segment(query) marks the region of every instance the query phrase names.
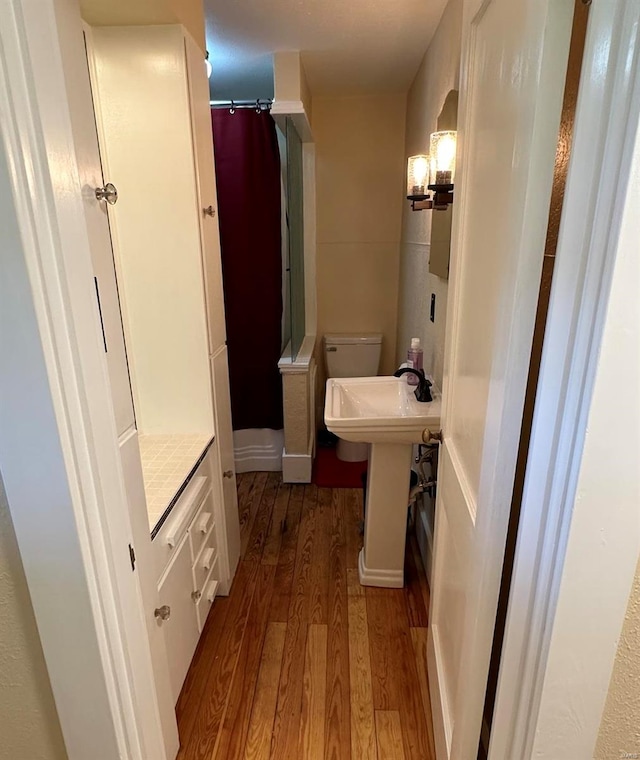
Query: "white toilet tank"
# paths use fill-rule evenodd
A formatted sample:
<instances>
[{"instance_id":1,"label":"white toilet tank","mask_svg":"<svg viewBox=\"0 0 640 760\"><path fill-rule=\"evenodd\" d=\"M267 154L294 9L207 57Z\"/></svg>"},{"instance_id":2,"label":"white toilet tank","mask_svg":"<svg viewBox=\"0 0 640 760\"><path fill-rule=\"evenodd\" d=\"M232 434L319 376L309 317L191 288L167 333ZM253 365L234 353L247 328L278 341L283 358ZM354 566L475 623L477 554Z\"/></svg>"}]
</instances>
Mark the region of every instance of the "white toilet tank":
<instances>
[{"instance_id":1,"label":"white toilet tank","mask_svg":"<svg viewBox=\"0 0 640 760\"><path fill-rule=\"evenodd\" d=\"M324 345L327 373L328 377L365 377L377 375L379 369L382 341L382 335L377 333L365 334L334 334L324 335Z\"/></svg>"}]
</instances>

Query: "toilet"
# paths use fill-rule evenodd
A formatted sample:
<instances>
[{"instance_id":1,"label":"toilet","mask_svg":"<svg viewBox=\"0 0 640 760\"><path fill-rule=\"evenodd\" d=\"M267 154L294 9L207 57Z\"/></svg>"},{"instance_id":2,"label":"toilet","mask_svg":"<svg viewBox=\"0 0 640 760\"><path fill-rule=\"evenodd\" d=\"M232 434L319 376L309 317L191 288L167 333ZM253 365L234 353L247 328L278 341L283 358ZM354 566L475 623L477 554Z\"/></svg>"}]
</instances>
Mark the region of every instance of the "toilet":
<instances>
[{"instance_id":1,"label":"toilet","mask_svg":"<svg viewBox=\"0 0 640 760\"><path fill-rule=\"evenodd\" d=\"M374 333L353 334L349 333L334 333L324 335L324 346L327 374L328 378L356 377L369 377L378 375L381 354L382 334ZM352 462L365 461L368 457L368 444L352 442L339 439L337 447L337 458L343 461Z\"/></svg>"}]
</instances>

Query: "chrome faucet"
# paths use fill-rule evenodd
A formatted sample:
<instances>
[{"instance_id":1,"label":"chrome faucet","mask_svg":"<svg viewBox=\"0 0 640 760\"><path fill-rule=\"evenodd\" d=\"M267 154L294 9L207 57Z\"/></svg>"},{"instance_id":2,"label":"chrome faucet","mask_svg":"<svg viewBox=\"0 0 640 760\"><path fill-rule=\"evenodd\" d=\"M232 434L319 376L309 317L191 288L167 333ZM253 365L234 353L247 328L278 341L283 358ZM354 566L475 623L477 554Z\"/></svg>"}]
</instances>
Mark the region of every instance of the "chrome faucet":
<instances>
[{"instance_id":1,"label":"chrome faucet","mask_svg":"<svg viewBox=\"0 0 640 760\"><path fill-rule=\"evenodd\" d=\"M394 374L395 377L400 377L407 373L413 373L418 379L418 384L414 392L417 400L420 402L430 402L433 400L430 390L432 384L426 377L422 370L406 367L398 369Z\"/></svg>"}]
</instances>

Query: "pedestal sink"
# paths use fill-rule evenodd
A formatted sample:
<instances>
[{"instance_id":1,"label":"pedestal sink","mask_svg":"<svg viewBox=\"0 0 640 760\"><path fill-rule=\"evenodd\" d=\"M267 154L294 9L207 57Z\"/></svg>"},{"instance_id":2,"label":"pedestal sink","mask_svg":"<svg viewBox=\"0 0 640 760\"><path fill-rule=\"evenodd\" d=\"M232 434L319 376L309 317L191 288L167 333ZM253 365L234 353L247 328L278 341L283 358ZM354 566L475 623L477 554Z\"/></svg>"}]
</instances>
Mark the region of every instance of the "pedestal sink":
<instances>
[{"instance_id":1,"label":"pedestal sink","mask_svg":"<svg viewBox=\"0 0 640 760\"><path fill-rule=\"evenodd\" d=\"M428 403L418 402L405 378L404 377L331 378L326 383L325 422L329 430L343 439L371 444L365 517L364 546L359 555L359 577L361 585L401 588L404 583L404 560L411 460L413 445L422 442L425 429L438 430L440 425L441 399L439 391L432 386L433 401Z\"/></svg>"}]
</instances>

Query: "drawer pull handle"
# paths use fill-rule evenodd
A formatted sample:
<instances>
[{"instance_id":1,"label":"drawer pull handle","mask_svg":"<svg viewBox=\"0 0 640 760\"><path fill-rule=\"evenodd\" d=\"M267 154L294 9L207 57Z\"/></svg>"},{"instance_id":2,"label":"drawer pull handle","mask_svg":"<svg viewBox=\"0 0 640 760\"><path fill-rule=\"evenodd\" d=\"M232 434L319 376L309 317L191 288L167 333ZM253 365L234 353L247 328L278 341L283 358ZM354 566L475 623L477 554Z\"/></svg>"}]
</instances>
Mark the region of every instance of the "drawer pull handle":
<instances>
[{"instance_id":1,"label":"drawer pull handle","mask_svg":"<svg viewBox=\"0 0 640 760\"><path fill-rule=\"evenodd\" d=\"M191 593L191 597L194 602L195 603L196 603L200 600L202 596L202 592L200 590L196 590Z\"/></svg>"},{"instance_id":2,"label":"drawer pull handle","mask_svg":"<svg viewBox=\"0 0 640 760\"><path fill-rule=\"evenodd\" d=\"M208 603L213 603L216 595L218 585L218 581L212 581L207 588L206 596Z\"/></svg>"},{"instance_id":3,"label":"drawer pull handle","mask_svg":"<svg viewBox=\"0 0 640 760\"><path fill-rule=\"evenodd\" d=\"M204 551L202 558L201 565L202 563L202 569L206 571L210 570L213 564L214 548L209 548Z\"/></svg>"},{"instance_id":4,"label":"drawer pull handle","mask_svg":"<svg viewBox=\"0 0 640 760\"><path fill-rule=\"evenodd\" d=\"M212 517L212 514L208 512L204 512L201 516L198 525L198 529L201 534L206 534Z\"/></svg>"},{"instance_id":5,"label":"drawer pull handle","mask_svg":"<svg viewBox=\"0 0 640 760\"><path fill-rule=\"evenodd\" d=\"M233 470L227 470L223 472L223 477L228 478L232 478L233 476Z\"/></svg>"},{"instance_id":6,"label":"drawer pull handle","mask_svg":"<svg viewBox=\"0 0 640 760\"><path fill-rule=\"evenodd\" d=\"M171 612L170 606L164 605L154 610L154 617L163 621L169 620Z\"/></svg>"}]
</instances>

